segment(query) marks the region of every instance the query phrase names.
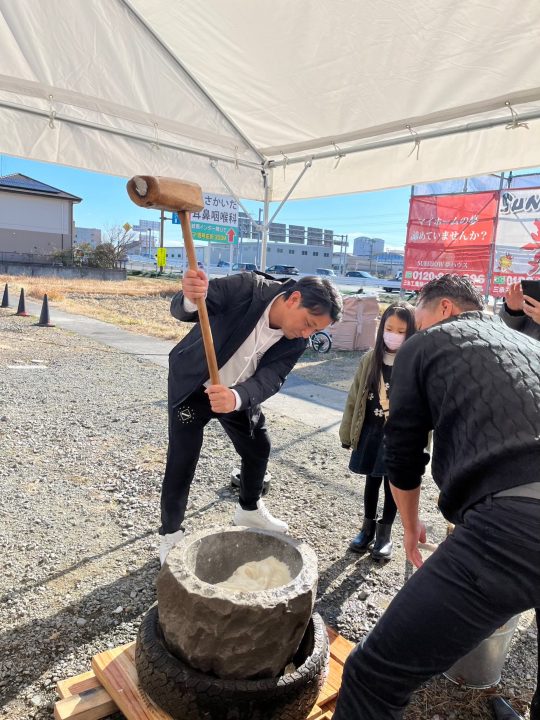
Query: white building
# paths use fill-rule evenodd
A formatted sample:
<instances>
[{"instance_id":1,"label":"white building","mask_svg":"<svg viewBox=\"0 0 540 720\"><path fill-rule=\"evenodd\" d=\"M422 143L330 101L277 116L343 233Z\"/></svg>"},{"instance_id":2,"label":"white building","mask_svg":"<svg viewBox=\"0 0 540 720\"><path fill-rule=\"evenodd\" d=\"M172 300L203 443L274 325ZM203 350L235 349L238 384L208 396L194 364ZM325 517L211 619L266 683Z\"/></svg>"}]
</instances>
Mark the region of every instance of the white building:
<instances>
[{"instance_id":1,"label":"white building","mask_svg":"<svg viewBox=\"0 0 540 720\"><path fill-rule=\"evenodd\" d=\"M14 260L16 255L29 255L50 256L57 251L71 250L73 246L73 204L81 202L80 198L21 174L14 174L0 177L0 253L10 253Z\"/></svg>"},{"instance_id":2,"label":"white building","mask_svg":"<svg viewBox=\"0 0 540 720\"><path fill-rule=\"evenodd\" d=\"M353 241L353 255L360 257L372 257L384 252L384 240L379 238L373 238L365 236L358 236Z\"/></svg>"},{"instance_id":3,"label":"white building","mask_svg":"<svg viewBox=\"0 0 540 720\"><path fill-rule=\"evenodd\" d=\"M74 244L80 245L85 244L90 244L93 248L102 243L102 230L95 228L85 228L76 226L75 229Z\"/></svg>"},{"instance_id":4,"label":"white building","mask_svg":"<svg viewBox=\"0 0 540 720\"><path fill-rule=\"evenodd\" d=\"M298 244L290 242L268 242L267 247L266 261L267 267L278 265L291 265L297 268L301 273L314 273L317 268L332 268L333 245L309 244ZM241 262L249 262L259 265L260 253L260 243L252 241L245 241L238 248L241 258Z\"/></svg>"}]
</instances>

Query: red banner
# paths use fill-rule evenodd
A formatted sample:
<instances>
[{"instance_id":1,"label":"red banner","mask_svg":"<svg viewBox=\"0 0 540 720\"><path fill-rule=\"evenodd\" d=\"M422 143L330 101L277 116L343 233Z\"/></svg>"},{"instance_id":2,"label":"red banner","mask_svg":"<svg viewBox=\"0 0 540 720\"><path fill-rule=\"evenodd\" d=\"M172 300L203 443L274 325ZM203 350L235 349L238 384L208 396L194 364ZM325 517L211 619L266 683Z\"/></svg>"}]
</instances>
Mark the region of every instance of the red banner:
<instances>
[{"instance_id":1,"label":"red banner","mask_svg":"<svg viewBox=\"0 0 540 720\"><path fill-rule=\"evenodd\" d=\"M496 297L504 296L510 284L518 282L522 279L540 280L540 188L531 188L506 190L502 192L498 219L490 294Z\"/></svg>"},{"instance_id":2,"label":"red banner","mask_svg":"<svg viewBox=\"0 0 540 720\"><path fill-rule=\"evenodd\" d=\"M404 261L403 288L410 290L420 289L430 280L448 273L452 273L467 276L483 294L487 289L487 277L498 204L498 192L482 192L478 193L434 196L418 196L411 199Z\"/></svg>"}]
</instances>

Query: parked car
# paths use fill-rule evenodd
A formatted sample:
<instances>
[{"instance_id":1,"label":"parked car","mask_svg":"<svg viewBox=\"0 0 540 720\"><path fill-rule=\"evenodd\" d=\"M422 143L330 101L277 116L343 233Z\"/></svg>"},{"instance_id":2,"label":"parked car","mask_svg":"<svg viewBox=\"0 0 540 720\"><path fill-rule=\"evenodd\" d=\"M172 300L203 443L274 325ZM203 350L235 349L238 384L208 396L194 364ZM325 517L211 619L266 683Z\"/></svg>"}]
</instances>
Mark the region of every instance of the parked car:
<instances>
[{"instance_id":1,"label":"parked car","mask_svg":"<svg viewBox=\"0 0 540 720\"><path fill-rule=\"evenodd\" d=\"M266 272L271 274L294 275L299 275L299 271L296 267L289 265L273 265L266 268Z\"/></svg>"},{"instance_id":2,"label":"parked car","mask_svg":"<svg viewBox=\"0 0 540 720\"><path fill-rule=\"evenodd\" d=\"M235 263L232 267L233 272L234 271L239 271L248 272L257 271L258 269L255 263Z\"/></svg>"},{"instance_id":3,"label":"parked car","mask_svg":"<svg viewBox=\"0 0 540 720\"><path fill-rule=\"evenodd\" d=\"M317 275L329 277L336 277L336 273L332 269L324 268L317 268L315 272L316 272Z\"/></svg>"},{"instance_id":4,"label":"parked car","mask_svg":"<svg viewBox=\"0 0 540 720\"><path fill-rule=\"evenodd\" d=\"M220 268L226 268L226 269L230 268L230 263L229 261L225 261L220 259L217 264L217 267Z\"/></svg>"},{"instance_id":5,"label":"parked car","mask_svg":"<svg viewBox=\"0 0 540 720\"><path fill-rule=\"evenodd\" d=\"M370 280L377 280L377 278L367 271L355 270L354 271L350 271L346 273L346 277L351 277Z\"/></svg>"},{"instance_id":6,"label":"parked car","mask_svg":"<svg viewBox=\"0 0 540 720\"><path fill-rule=\"evenodd\" d=\"M392 280L391 284L383 286L383 290L390 293L394 291L398 292L401 290L402 278L402 271L398 271Z\"/></svg>"}]
</instances>

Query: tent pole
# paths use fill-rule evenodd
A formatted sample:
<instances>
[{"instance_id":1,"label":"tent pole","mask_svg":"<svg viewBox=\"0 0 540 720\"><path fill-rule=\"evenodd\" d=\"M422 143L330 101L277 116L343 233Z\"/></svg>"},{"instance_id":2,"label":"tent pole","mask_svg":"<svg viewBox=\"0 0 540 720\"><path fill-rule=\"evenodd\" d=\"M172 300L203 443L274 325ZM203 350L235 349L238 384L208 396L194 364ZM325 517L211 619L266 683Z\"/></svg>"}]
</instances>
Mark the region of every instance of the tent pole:
<instances>
[{"instance_id":1,"label":"tent pole","mask_svg":"<svg viewBox=\"0 0 540 720\"><path fill-rule=\"evenodd\" d=\"M218 176L225 187L229 193L235 200L245 213L251 220L253 224L257 224L255 220L251 214L231 187L218 168L216 160L211 160L210 164L212 168Z\"/></svg>"},{"instance_id":2,"label":"tent pole","mask_svg":"<svg viewBox=\"0 0 540 720\"><path fill-rule=\"evenodd\" d=\"M57 111L54 120L74 126L87 128L112 135L140 141L151 146L155 141L154 137L112 127L78 118L72 118ZM161 139L158 144L162 147L202 157L216 159L234 165L259 170L261 165L255 161L249 161L222 155L210 154L206 151ZM50 114L49 110L34 108L0 100L0 106L15 111L45 118L49 118Z\"/></svg>"},{"instance_id":3,"label":"tent pole","mask_svg":"<svg viewBox=\"0 0 540 720\"><path fill-rule=\"evenodd\" d=\"M414 141L419 142L430 139L468 133L492 128L508 124L508 117L501 117L471 122L463 125L447 128L416 132L414 136ZM376 140L359 145L344 148L340 146L340 153L343 157L353 154L378 149L402 145L411 144L411 134L406 134L398 137ZM286 160L267 160L267 166L273 169L287 164L291 165L303 162L336 157L336 149L294 157L287 156ZM519 121L523 123L540 119L540 109L519 114Z\"/></svg>"},{"instance_id":4,"label":"tent pole","mask_svg":"<svg viewBox=\"0 0 540 720\"><path fill-rule=\"evenodd\" d=\"M307 161L303 169L287 193L274 213L269 221L270 225L272 223L296 187L302 178L305 173L312 165L312 161Z\"/></svg>"},{"instance_id":5,"label":"tent pole","mask_svg":"<svg viewBox=\"0 0 540 720\"><path fill-rule=\"evenodd\" d=\"M260 264L260 268L263 272L266 268L266 261L269 226L269 215L270 193L270 187L267 173L263 171L264 193L264 205L262 235L261 257Z\"/></svg>"}]
</instances>

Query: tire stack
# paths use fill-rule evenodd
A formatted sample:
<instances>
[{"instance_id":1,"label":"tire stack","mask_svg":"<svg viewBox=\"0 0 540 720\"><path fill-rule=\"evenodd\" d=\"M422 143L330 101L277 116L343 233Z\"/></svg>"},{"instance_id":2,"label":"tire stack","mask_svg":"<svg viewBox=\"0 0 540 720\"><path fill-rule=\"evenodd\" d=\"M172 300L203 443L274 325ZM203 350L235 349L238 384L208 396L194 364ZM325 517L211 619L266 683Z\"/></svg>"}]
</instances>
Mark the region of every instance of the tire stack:
<instances>
[{"instance_id":1,"label":"tire stack","mask_svg":"<svg viewBox=\"0 0 540 720\"><path fill-rule=\"evenodd\" d=\"M195 670L170 652L165 642L159 622L158 607L154 605L145 616L139 630L136 646L136 664L140 686L156 704L177 720L304 720L314 705L326 678L329 660L329 646L327 633L321 617L316 612L312 616L300 646L292 661L292 665L278 677L252 680L227 680Z\"/></svg>"}]
</instances>

